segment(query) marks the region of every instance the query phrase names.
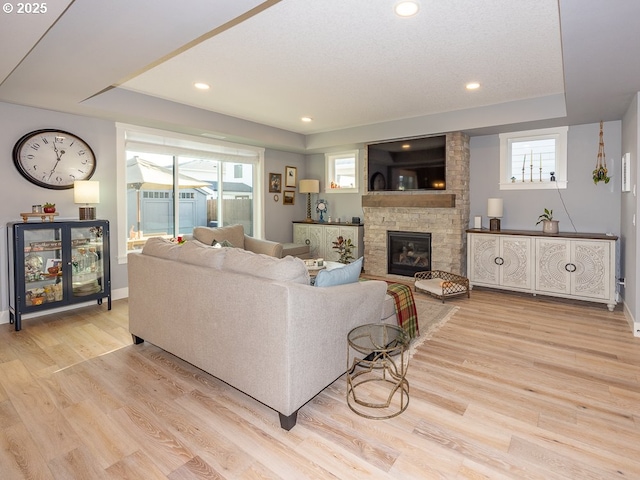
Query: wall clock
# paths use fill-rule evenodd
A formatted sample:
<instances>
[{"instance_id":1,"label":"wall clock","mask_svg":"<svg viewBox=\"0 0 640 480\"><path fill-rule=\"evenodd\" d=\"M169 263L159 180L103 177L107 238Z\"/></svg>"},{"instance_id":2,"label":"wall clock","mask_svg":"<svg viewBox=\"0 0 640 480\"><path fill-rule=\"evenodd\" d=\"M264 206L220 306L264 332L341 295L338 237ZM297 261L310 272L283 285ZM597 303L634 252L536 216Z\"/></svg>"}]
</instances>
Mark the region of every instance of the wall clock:
<instances>
[{"instance_id":1,"label":"wall clock","mask_svg":"<svg viewBox=\"0 0 640 480\"><path fill-rule=\"evenodd\" d=\"M28 133L18 140L13 149L13 159L16 167L23 177L35 184L42 187L52 189L72 189L75 180L88 180L94 174L96 166L96 158L90 146L78 136L61 130L53 129L42 129Z\"/></svg>"}]
</instances>

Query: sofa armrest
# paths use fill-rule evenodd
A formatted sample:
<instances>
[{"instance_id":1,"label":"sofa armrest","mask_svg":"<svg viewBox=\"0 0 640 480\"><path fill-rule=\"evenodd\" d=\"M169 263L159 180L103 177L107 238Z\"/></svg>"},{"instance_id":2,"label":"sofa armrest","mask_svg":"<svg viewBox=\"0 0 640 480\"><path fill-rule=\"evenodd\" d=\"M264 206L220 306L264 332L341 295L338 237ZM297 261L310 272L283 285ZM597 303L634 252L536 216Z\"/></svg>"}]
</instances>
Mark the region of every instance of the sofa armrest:
<instances>
[{"instance_id":1,"label":"sofa armrest","mask_svg":"<svg viewBox=\"0 0 640 480\"><path fill-rule=\"evenodd\" d=\"M245 235L245 250L251 251L255 253L264 254L278 258L282 258L282 244L277 242L260 239Z\"/></svg>"}]
</instances>

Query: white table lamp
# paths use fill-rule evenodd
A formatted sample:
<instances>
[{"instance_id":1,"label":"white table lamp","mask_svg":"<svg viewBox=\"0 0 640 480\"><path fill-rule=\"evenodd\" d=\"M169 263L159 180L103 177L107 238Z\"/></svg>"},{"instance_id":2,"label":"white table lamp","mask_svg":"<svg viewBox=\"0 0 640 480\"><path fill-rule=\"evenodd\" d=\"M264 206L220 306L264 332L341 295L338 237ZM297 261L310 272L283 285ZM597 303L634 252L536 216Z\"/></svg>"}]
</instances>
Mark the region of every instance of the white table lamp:
<instances>
[{"instance_id":1,"label":"white table lamp","mask_svg":"<svg viewBox=\"0 0 640 480\"><path fill-rule=\"evenodd\" d=\"M74 203L80 204L84 204L84 206L79 207L79 220L96 220L96 207L90 206L88 204L98 204L100 195L99 190L99 181L74 181Z\"/></svg>"},{"instance_id":2,"label":"white table lamp","mask_svg":"<svg viewBox=\"0 0 640 480\"><path fill-rule=\"evenodd\" d=\"M307 193L307 218L304 220L307 222L312 222L311 213L311 193L319 193L319 180L315 179L301 179L299 183L299 193Z\"/></svg>"},{"instance_id":3,"label":"white table lamp","mask_svg":"<svg viewBox=\"0 0 640 480\"><path fill-rule=\"evenodd\" d=\"M490 220L490 231L497 231L501 230L500 219L503 215L503 198L488 198L488 205L487 209Z\"/></svg>"}]
</instances>

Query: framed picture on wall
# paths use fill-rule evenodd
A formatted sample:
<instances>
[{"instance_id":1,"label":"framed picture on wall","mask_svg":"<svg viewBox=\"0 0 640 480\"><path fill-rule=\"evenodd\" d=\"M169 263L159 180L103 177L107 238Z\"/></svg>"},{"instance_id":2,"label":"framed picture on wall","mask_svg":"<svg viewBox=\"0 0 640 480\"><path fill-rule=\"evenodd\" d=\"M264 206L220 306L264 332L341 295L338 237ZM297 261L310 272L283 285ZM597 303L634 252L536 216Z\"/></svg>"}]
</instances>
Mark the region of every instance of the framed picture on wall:
<instances>
[{"instance_id":1,"label":"framed picture on wall","mask_svg":"<svg viewBox=\"0 0 640 480\"><path fill-rule=\"evenodd\" d=\"M288 187L295 188L297 184L297 167L288 166L286 167L285 168L285 187Z\"/></svg>"},{"instance_id":2,"label":"framed picture on wall","mask_svg":"<svg viewBox=\"0 0 640 480\"><path fill-rule=\"evenodd\" d=\"M272 193L280 193L281 191L281 179L282 175L278 173L270 173L269 176L269 192Z\"/></svg>"},{"instance_id":3,"label":"framed picture on wall","mask_svg":"<svg viewBox=\"0 0 640 480\"><path fill-rule=\"evenodd\" d=\"M295 191L284 191L283 194L283 204L286 205L294 205L295 201Z\"/></svg>"}]
</instances>

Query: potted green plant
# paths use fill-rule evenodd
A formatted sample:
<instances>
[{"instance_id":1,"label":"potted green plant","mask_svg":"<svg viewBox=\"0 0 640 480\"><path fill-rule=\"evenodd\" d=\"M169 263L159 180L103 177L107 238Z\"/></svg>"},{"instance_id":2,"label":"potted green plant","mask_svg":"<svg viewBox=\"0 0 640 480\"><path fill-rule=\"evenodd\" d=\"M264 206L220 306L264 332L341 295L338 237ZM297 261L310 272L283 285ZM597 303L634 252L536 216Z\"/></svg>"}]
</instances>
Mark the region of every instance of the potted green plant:
<instances>
[{"instance_id":1,"label":"potted green plant","mask_svg":"<svg viewBox=\"0 0 640 480\"><path fill-rule=\"evenodd\" d=\"M559 221L553 219L553 211L545 208L544 213L539 216L536 225L542 223L542 229L543 233L552 234L557 234L559 231L559 226L558 228Z\"/></svg>"},{"instance_id":2,"label":"potted green plant","mask_svg":"<svg viewBox=\"0 0 640 480\"><path fill-rule=\"evenodd\" d=\"M348 238L345 240L343 236L339 236L336 241L333 242L333 249L337 250L340 257L338 261L341 263L348 264L350 260L354 259L352 252L353 245L352 240Z\"/></svg>"},{"instance_id":3,"label":"potted green plant","mask_svg":"<svg viewBox=\"0 0 640 480\"><path fill-rule=\"evenodd\" d=\"M55 204L47 202L43 205L43 209L44 213L55 213L56 210L55 205Z\"/></svg>"}]
</instances>

